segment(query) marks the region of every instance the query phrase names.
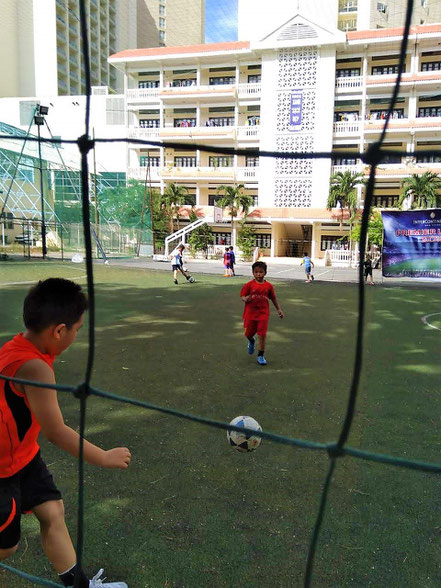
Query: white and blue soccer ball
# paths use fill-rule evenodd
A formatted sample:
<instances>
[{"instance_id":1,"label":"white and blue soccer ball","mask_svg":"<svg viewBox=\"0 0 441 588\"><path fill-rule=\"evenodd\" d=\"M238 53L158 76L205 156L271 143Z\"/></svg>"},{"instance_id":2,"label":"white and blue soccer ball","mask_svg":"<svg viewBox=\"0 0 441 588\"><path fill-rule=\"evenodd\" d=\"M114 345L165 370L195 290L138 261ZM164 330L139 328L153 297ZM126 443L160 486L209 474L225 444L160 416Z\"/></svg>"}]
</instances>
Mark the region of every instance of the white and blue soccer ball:
<instances>
[{"instance_id":1,"label":"white and blue soccer ball","mask_svg":"<svg viewBox=\"0 0 441 588\"><path fill-rule=\"evenodd\" d=\"M195 282L195 278L193 277L189 277L189 280L187 280L191 283L194 283Z\"/></svg>"},{"instance_id":2,"label":"white and blue soccer ball","mask_svg":"<svg viewBox=\"0 0 441 588\"><path fill-rule=\"evenodd\" d=\"M248 452L256 450L261 443L261 437L246 433L242 433L234 430L227 430L227 438L231 446L235 449L241 452ZM262 431L260 424L253 418L249 416L238 416L231 421L230 424L237 427L244 427L258 431Z\"/></svg>"}]
</instances>

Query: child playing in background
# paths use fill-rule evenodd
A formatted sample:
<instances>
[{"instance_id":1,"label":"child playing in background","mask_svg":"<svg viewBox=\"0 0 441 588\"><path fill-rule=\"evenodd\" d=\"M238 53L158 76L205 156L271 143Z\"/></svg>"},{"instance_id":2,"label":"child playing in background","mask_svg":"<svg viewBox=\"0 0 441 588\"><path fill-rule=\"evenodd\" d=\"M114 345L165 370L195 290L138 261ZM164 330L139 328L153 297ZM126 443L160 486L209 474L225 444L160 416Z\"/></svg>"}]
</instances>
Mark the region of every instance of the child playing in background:
<instances>
[{"instance_id":1,"label":"child playing in background","mask_svg":"<svg viewBox=\"0 0 441 588\"><path fill-rule=\"evenodd\" d=\"M223 257L224 273L224 277L231 277L232 274L231 269L231 260L230 247L226 247L225 250Z\"/></svg>"},{"instance_id":2,"label":"child playing in background","mask_svg":"<svg viewBox=\"0 0 441 588\"><path fill-rule=\"evenodd\" d=\"M265 276L267 272L267 266L265 262L257 261L252 266L253 279L242 287L240 295L245 304L243 316L245 332L245 336L248 340L248 345L247 350L250 355L254 353L255 347L255 335L258 334L259 345L257 361L259 365L267 365L267 361L264 356L269 316L269 299L273 303L281 319L285 316L278 303L273 285L265 280Z\"/></svg>"},{"instance_id":3,"label":"child playing in background","mask_svg":"<svg viewBox=\"0 0 441 588\"><path fill-rule=\"evenodd\" d=\"M367 253L366 256L364 263L363 262L364 268L364 275L365 281L366 283L369 276L370 278L370 285L374 284L373 280L373 276L372 259L370 253Z\"/></svg>"},{"instance_id":4,"label":"child playing in background","mask_svg":"<svg viewBox=\"0 0 441 588\"><path fill-rule=\"evenodd\" d=\"M230 265L232 276L236 276L234 268L235 262L235 256L233 246L230 246Z\"/></svg>"},{"instance_id":5,"label":"child playing in background","mask_svg":"<svg viewBox=\"0 0 441 588\"><path fill-rule=\"evenodd\" d=\"M189 273L184 269L183 260L183 253L185 248L184 244L180 244L172 253L170 257L172 265L174 284L178 284L177 276L179 270L182 274L187 280L191 283L195 281Z\"/></svg>"},{"instance_id":6,"label":"child playing in background","mask_svg":"<svg viewBox=\"0 0 441 588\"><path fill-rule=\"evenodd\" d=\"M48 440L76 458L79 454L79 434L65 423L58 403L56 390L0 379L0 561L16 553L20 536L20 521L22 513L32 511L39 521L42 544L46 555L58 574L61 582L67 587L73 587L75 574L79 576L79 588L128 588L125 582L103 583L100 577L103 569L90 581L82 569L76 570L76 554L65 523L63 501L50 473L41 457L37 439L41 429ZM50 278L35 285L25 298L23 313L26 332L17 335L0 349L0 375L50 384L56 384L52 365L56 357L72 344L83 322L83 316L89 304L79 285L64 279ZM84 439L84 461L101 467L127 469L132 455L126 447L118 447L106 451Z\"/></svg>"},{"instance_id":7,"label":"child playing in background","mask_svg":"<svg viewBox=\"0 0 441 588\"><path fill-rule=\"evenodd\" d=\"M309 283L314 280L314 278L311 272L311 268L315 266L314 265L311 259L307 254L306 251L303 255L303 258L300 265L304 264L305 271L306 277L306 282Z\"/></svg>"}]
</instances>

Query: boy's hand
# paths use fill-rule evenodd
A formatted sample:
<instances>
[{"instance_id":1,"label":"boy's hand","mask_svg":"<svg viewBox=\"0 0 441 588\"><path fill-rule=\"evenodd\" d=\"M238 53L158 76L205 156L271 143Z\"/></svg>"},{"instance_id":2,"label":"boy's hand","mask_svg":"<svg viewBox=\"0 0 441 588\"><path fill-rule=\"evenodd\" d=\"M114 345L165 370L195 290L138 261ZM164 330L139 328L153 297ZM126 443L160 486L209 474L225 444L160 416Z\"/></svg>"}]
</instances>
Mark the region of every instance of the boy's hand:
<instances>
[{"instance_id":1,"label":"boy's hand","mask_svg":"<svg viewBox=\"0 0 441 588\"><path fill-rule=\"evenodd\" d=\"M129 449L124 447L118 447L110 450L105 451L103 467L110 468L114 468L125 469L129 466L131 458L131 454Z\"/></svg>"},{"instance_id":2,"label":"boy's hand","mask_svg":"<svg viewBox=\"0 0 441 588\"><path fill-rule=\"evenodd\" d=\"M284 318L284 314L281 308L280 310L279 308L278 313L279 316L281 320L282 319Z\"/></svg>"}]
</instances>

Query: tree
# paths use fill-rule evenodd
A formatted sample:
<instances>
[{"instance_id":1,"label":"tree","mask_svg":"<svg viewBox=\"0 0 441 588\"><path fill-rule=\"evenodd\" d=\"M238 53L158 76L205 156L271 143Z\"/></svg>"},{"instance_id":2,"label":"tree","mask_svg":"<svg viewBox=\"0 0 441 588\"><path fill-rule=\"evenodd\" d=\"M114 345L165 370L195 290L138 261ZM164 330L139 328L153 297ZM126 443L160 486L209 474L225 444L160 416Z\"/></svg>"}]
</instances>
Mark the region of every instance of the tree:
<instances>
[{"instance_id":1,"label":"tree","mask_svg":"<svg viewBox=\"0 0 441 588\"><path fill-rule=\"evenodd\" d=\"M170 232L173 233L174 231L174 220L176 215L177 230L179 230L179 216L178 212L180 207L185 203L185 199L188 194L188 190L184 186L180 186L173 183L169 183L166 188L163 195L163 200L165 208L169 210L170 216Z\"/></svg>"},{"instance_id":2,"label":"tree","mask_svg":"<svg viewBox=\"0 0 441 588\"><path fill-rule=\"evenodd\" d=\"M383 240L383 223L381 213L378 209L372 209L370 215L368 222L368 243L371 245L376 245L380 248L382 248ZM361 221L359 219L355 224L351 231L349 236L351 241L360 242L361 225Z\"/></svg>"},{"instance_id":3,"label":"tree","mask_svg":"<svg viewBox=\"0 0 441 588\"><path fill-rule=\"evenodd\" d=\"M351 225L357 210L357 187L365 184L365 180L363 174L359 173L353 173L349 171L344 172L338 172L332 175L330 179L330 190L327 202L327 207L329 210L333 208L340 207L341 211L340 227L342 226L344 209L348 210Z\"/></svg>"},{"instance_id":4,"label":"tree","mask_svg":"<svg viewBox=\"0 0 441 588\"><path fill-rule=\"evenodd\" d=\"M208 248L210 244L213 244L214 240L214 236L210 227L205 223L192 231L188 239L188 242L191 248L196 251L203 251L207 260L208 258Z\"/></svg>"},{"instance_id":5,"label":"tree","mask_svg":"<svg viewBox=\"0 0 441 588\"><path fill-rule=\"evenodd\" d=\"M441 179L434 173L428 171L421 175L413 174L402 181L402 191L398 203L398 207L402 208L405 200L409 198L411 203L410 208L415 209L419 209L436 208L440 206L441 202L441 195L439 192L441 189Z\"/></svg>"},{"instance_id":6,"label":"tree","mask_svg":"<svg viewBox=\"0 0 441 588\"><path fill-rule=\"evenodd\" d=\"M253 250L255 245L255 232L253 227L245 222L245 219L240 222L240 227L237 238L237 243L239 247L242 252L245 259L250 260L252 257Z\"/></svg>"},{"instance_id":7,"label":"tree","mask_svg":"<svg viewBox=\"0 0 441 588\"><path fill-rule=\"evenodd\" d=\"M217 188L217 193L221 195L221 199L217 203L219 206L229 208L231 219L231 231L233 235L234 218L237 216L241 209L245 218L253 204L253 197L243 193L244 185L240 184L238 185L222 185Z\"/></svg>"}]
</instances>

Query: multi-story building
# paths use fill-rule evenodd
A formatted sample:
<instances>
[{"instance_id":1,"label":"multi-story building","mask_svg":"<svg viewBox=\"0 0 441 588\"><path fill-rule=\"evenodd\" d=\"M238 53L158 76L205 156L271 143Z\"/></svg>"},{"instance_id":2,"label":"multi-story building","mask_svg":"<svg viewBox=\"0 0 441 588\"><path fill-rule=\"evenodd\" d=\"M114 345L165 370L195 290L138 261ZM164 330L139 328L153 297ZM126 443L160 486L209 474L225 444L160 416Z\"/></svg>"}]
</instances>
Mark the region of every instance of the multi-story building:
<instances>
[{"instance_id":1,"label":"multi-story building","mask_svg":"<svg viewBox=\"0 0 441 588\"><path fill-rule=\"evenodd\" d=\"M163 190L168 182L175 182L188 188L188 201L199 215L212 219L219 186L227 184L244 184L245 192L254 198L255 205L248 218L256 232L256 243L274 256L299 255L306 249L317 260L338 239L347 234L349 226L340 223L341 211L326 209L331 174L338 171L368 172L357 155L379 139L384 123L384 118L397 77L402 28L365 30L343 33L330 23L325 27L299 14L290 19L284 18L278 27L271 22L267 36L259 34L259 40L168 48L129 50L110 56L109 63L124 73L129 137L160 142L186 143L186 150L176 146L128 145L128 176L142 180L148 177L153 186ZM386 138L386 148L404 153L441 147L441 25L414 25L410 31L405 68L397 102ZM401 181L410 174L441 170L441 162L435 157L396 155L378 166L374 203L379 208L393 207L399 197ZM336 152L335 159L290 159L256 156L255 149L280 152ZM230 243L231 231L226 211L224 222L211 223L217 243ZM215 153L224 146L242 150L240 154ZM359 187L359 206L363 206L363 190ZM210 153L200 149L201 145L210 146Z\"/></svg>"},{"instance_id":2,"label":"multi-story building","mask_svg":"<svg viewBox=\"0 0 441 588\"><path fill-rule=\"evenodd\" d=\"M190 45L203 43L205 36L205 0L142 0L138 5L137 36L137 47Z\"/></svg>"},{"instance_id":3,"label":"multi-story building","mask_svg":"<svg viewBox=\"0 0 441 588\"><path fill-rule=\"evenodd\" d=\"M85 94L85 75L81 47L79 1L75 0L2 0L2 34L0 38L0 51L5 58L0 62L0 96L45 96ZM89 29L91 84L99 88L94 91L107 93L107 87L112 91L122 88L122 78L114 68L109 67L107 60L109 54L132 47L203 42L204 13L202 0L170 0L166 5L165 0L85 0L85 4Z\"/></svg>"}]
</instances>

